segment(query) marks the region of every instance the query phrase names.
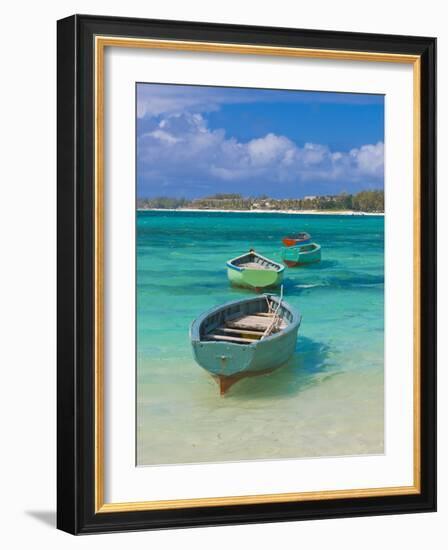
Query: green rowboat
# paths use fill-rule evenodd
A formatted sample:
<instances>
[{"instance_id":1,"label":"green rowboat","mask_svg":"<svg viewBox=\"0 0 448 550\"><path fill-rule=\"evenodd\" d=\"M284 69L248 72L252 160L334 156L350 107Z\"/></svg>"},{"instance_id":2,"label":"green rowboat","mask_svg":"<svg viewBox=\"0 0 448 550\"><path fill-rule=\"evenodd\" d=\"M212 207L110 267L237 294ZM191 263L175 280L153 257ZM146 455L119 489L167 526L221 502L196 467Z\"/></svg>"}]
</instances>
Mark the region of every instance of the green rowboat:
<instances>
[{"instance_id":1,"label":"green rowboat","mask_svg":"<svg viewBox=\"0 0 448 550\"><path fill-rule=\"evenodd\" d=\"M282 247L281 255L284 263L289 267L296 267L296 266L319 262L321 259L321 246L315 243L305 245L290 247Z\"/></svg>"},{"instance_id":2,"label":"green rowboat","mask_svg":"<svg viewBox=\"0 0 448 550\"><path fill-rule=\"evenodd\" d=\"M275 287L281 284L283 277L284 267L280 264L262 256L251 249L250 252L228 261L227 264L227 272L229 281L233 285L257 290Z\"/></svg>"},{"instance_id":3,"label":"green rowboat","mask_svg":"<svg viewBox=\"0 0 448 550\"><path fill-rule=\"evenodd\" d=\"M280 297L268 295L261 295L257 297L229 302L205 312L193 322L190 328L190 336L194 357L198 364L212 375L218 383L222 396L236 382L246 377L261 375L272 371L285 364L295 351L298 331L301 320L300 314Z\"/></svg>"}]
</instances>

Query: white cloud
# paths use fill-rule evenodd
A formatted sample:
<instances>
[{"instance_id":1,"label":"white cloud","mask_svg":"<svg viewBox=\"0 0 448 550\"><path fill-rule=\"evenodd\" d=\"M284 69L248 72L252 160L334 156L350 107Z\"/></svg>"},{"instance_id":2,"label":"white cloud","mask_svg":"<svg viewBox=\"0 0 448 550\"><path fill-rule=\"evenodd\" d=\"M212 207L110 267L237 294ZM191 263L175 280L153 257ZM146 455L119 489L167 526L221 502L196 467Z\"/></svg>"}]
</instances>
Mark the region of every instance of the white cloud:
<instances>
[{"instance_id":1,"label":"white cloud","mask_svg":"<svg viewBox=\"0 0 448 550\"><path fill-rule=\"evenodd\" d=\"M360 172L367 175L380 176L383 174L384 164L384 146L383 142L379 142L374 145L364 145L358 149L353 149L350 153L355 159Z\"/></svg>"},{"instance_id":2,"label":"white cloud","mask_svg":"<svg viewBox=\"0 0 448 550\"><path fill-rule=\"evenodd\" d=\"M285 136L269 133L263 137L241 142L231 137L226 137L224 129L211 130L201 114L188 112L182 113L177 112L163 116L157 127L139 138L138 147L139 166L143 177L151 177L152 181L167 182L181 178L198 181L205 180L249 183L262 181L275 183L334 182L381 184L383 180L384 162L384 146L382 142L375 144L367 144L348 152L332 151L324 144L306 143L302 148Z\"/></svg>"},{"instance_id":3,"label":"white cloud","mask_svg":"<svg viewBox=\"0 0 448 550\"><path fill-rule=\"evenodd\" d=\"M178 143L181 140L172 135L165 131L160 129L156 129L148 134L150 136L168 144Z\"/></svg>"},{"instance_id":4,"label":"white cloud","mask_svg":"<svg viewBox=\"0 0 448 550\"><path fill-rule=\"evenodd\" d=\"M295 146L289 139L283 136L278 136L272 133L270 133L262 138L253 139L247 143L247 150L251 163L255 166L266 166L274 162L282 162L284 159L293 154Z\"/></svg>"},{"instance_id":5,"label":"white cloud","mask_svg":"<svg viewBox=\"0 0 448 550\"><path fill-rule=\"evenodd\" d=\"M178 114L188 112L202 113L215 111L219 109L221 105L233 103L246 103L254 101L251 91L245 94L231 93L226 88L214 88L194 86L162 85L153 84L153 85L139 85L137 101L137 118L149 118L164 115Z\"/></svg>"}]
</instances>

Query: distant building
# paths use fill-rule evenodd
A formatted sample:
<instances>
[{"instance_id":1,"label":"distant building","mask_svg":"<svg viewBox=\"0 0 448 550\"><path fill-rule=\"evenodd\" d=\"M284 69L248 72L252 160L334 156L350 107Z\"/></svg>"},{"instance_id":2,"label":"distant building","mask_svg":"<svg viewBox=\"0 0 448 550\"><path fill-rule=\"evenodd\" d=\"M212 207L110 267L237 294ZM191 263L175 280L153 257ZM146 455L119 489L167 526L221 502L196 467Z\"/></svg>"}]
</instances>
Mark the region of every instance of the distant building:
<instances>
[{"instance_id":1,"label":"distant building","mask_svg":"<svg viewBox=\"0 0 448 550\"><path fill-rule=\"evenodd\" d=\"M317 196L306 196L305 195L304 200L313 200L317 198Z\"/></svg>"}]
</instances>

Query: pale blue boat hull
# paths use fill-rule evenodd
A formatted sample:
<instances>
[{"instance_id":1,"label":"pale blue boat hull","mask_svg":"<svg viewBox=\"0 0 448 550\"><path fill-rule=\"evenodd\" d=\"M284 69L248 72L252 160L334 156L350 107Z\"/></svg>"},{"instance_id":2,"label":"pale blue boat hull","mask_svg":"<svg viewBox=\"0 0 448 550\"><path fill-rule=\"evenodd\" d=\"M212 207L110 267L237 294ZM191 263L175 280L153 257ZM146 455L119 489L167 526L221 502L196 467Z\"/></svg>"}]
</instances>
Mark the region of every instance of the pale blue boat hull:
<instances>
[{"instance_id":1,"label":"pale blue boat hull","mask_svg":"<svg viewBox=\"0 0 448 550\"><path fill-rule=\"evenodd\" d=\"M220 342L204 342L193 346L195 360L205 369L214 375L230 376L244 372L248 374L273 370L287 362L295 350L297 336L297 332L279 336L274 342L262 341L255 344L242 345Z\"/></svg>"},{"instance_id":2,"label":"pale blue boat hull","mask_svg":"<svg viewBox=\"0 0 448 550\"><path fill-rule=\"evenodd\" d=\"M226 342L211 342L205 340L205 335L226 318L231 319L243 314L251 314L264 311L266 307L266 295L259 297L231 302L215 308L206 312L193 322L190 329L190 335L194 357L198 364L212 375L218 378L221 383L221 394L226 392L222 388L231 385L236 381L242 378L270 372L286 363L295 351L298 331L301 319L300 314L283 301L280 307L280 315L287 324L286 328L261 340L257 340L247 344L242 344ZM278 304L278 298L270 295L269 299Z\"/></svg>"}]
</instances>

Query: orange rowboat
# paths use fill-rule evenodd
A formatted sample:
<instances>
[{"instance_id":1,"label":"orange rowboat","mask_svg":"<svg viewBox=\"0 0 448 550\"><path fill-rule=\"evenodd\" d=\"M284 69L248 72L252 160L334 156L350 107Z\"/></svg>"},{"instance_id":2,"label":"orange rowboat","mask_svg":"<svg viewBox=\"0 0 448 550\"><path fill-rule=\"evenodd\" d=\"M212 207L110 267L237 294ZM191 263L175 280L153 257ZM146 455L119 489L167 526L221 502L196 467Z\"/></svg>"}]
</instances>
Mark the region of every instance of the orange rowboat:
<instances>
[{"instance_id":1,"label":"orange rowboat","mask_svg":"<svg viewBox=\"0 0 448 550\"><path fill-rule=\"evenodd\" d=\"M297 246L311 243L311 237L308 233L304 232L300 232L283 237L282 242L287 247Z\"/></svg>"}]
</instances>

